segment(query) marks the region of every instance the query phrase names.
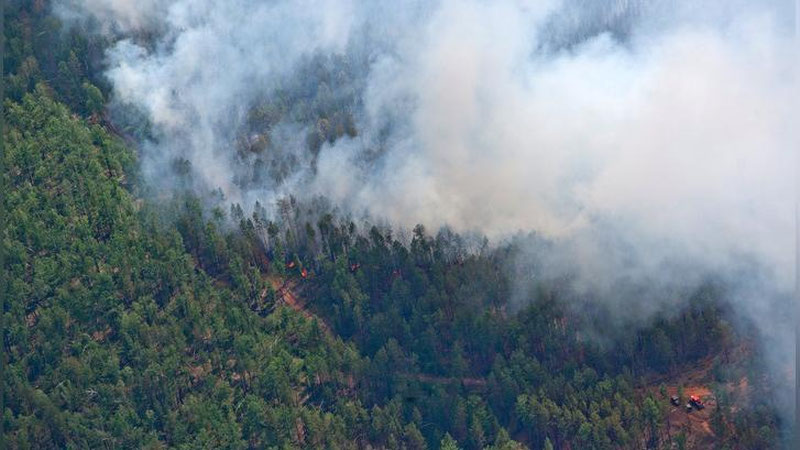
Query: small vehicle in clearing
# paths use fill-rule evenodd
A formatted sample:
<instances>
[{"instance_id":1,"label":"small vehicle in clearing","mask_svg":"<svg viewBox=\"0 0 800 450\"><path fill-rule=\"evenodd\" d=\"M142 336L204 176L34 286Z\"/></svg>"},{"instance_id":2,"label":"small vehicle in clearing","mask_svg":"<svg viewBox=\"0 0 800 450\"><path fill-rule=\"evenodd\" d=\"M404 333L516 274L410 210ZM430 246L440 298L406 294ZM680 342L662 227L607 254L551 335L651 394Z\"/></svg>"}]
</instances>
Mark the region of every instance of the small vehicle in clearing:
<instances>
[{"instance_id":1,"label":"small vehicle in clearing","mask_svg":"<svg viewBox=\"0 0 800 450\"><path fill-rule=\"evenodd\" d=\"M671 396L670 399L671 404L674 406L679 406L680 404L680 400L678 396Z\"/></svg>"},{"instance_id":2,"label":"small vehicle in clearing","mask_svg":"<svg viewBox=\"0 0 800 450\"><path fill-rule=\"evenodd\" d=\"M686 407L686 412L688 413L692 412L692 405L691 403L687 403L685 407Z\"/></svg>"},{"instance_id":3,"label":"small vehicle in clearing","mask_svg":"<svg viewBox=\"0 0 800 450\"><path fill-rule=\"evenodd\" d=\"M691 396L690 397L690 404L694 407L699 410L704 408L705 406L703 402L699 397L693 395Z\"/></svg>"}]
</instances>

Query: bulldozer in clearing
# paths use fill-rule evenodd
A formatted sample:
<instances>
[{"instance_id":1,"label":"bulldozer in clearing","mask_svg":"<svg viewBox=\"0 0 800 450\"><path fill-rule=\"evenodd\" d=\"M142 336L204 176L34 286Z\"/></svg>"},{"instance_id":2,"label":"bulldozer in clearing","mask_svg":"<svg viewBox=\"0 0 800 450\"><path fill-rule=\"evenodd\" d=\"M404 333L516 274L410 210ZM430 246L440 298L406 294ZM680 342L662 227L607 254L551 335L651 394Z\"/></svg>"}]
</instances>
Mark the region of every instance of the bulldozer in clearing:
<instances>
[{"instance_id":1,"label":"bulldozer in clearing","mask_svg":"<svg viewBox=\"0 0 800 450\"><path fill-rule=\"evenodd\" d=\"M692 395L690 398L689 404L695 408L699 410L704 409L705 405L703 401L697 396Z\"/></svg>"},{"instance_id":2,"label":"bulldozer in clearing","mask_svg":"<svg viewBox=\"0 0 800 450\"><path fill-rule=\"evenodd\" d=\"M685 405L686 412L690 412L693 410L701 410L705 408L705 404L702 399L698 396L694 395L690 395L688 402ZM678 396L670 396L670 403L674 406L679 407L681 404L681 398Z\"/></svg>"}]
</instances>

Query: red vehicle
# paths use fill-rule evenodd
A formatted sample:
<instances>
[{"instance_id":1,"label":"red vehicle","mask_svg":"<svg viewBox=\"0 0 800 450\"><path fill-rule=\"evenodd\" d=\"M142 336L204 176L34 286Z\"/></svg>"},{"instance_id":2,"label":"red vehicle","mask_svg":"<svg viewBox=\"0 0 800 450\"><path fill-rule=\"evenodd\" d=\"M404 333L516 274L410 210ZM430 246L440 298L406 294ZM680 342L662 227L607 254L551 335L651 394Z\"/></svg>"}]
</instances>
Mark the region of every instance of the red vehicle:
<instances>
[{"instance_id":1,"label":"red vehicle","mask_svg":"<svg viewBox=\"0 0 800 450\"><path fill-rule=\"evenodd\" d=\"M304 267L301 271L301 276L303 279L307 278L308 274L307 270Z\"/></svg>"},{"instance_id":2,"label":"red vehicle","mask_svg":"<svg viewBox=\"0 0 800 450\"><path fill-rule=\"evenodd\" d=\"M690 397L690 404L699 410L699 409L703 409L705 406L703 402L698 396L692 395Z\"/></svg>"}]
</instances>

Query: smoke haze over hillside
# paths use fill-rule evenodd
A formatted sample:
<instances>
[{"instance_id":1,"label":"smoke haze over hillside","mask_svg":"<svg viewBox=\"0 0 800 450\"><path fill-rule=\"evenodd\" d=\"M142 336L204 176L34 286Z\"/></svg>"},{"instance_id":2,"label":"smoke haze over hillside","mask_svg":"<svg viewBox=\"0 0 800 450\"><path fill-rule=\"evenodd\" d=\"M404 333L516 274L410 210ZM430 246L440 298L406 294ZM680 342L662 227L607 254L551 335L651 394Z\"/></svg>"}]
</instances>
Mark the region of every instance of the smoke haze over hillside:
<instances>
[{"instance_id":1,"label":"smoke haze over hillside","mask_svg":"<svg viewBox=\"0 0 800 450\"><path fill-rule=\"evenodd\" d=\"M555 244L534 254L545 267L537 277L576 273L579 288L646 316L671 301L618 295L621 284L643 286L645 296L664 297L699 283L710 273L735 282L729 297L742 315L757 324L773 351L776 367L788 368L793 358L793 325L786 313L793 283L794 198L797 136L797 50L786 22L791 2L593 1L436 1L381 2L352 0L300 1L164 1L64 0L55 7L63 18L92 21L97 30L119 39L108 54L108 77L113 87L112 105L136 108L149 120L152 132L142 144L143 172L158 186L173 185L175 158L189 161L195 186L223 190L227 198L248 208L257 200L266 205L289 193L303 200L322 195L353 215L365 214L407 227L420 222L431 228L444 225L501 239L518 231L535 231ZM309 152L307 135L331 122L329 110L346 110L357 132L331 133ZM252 125L252 111L264 102L283 111L262 128ZM243 140L268 142L258 152L236 151Z\"/></svg>"}]
</instances>

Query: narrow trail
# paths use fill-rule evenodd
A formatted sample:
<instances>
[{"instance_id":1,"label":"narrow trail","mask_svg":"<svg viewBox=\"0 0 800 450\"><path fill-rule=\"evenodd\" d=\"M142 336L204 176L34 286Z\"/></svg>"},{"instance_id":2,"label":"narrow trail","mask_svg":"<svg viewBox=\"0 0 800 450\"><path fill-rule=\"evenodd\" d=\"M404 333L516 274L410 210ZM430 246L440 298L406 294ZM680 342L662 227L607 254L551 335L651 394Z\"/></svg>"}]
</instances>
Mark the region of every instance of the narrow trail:
<instances>
[{"instance_id":1,"label":"narrow trail","mask_svg":"<svg viewBox=\"0 0 800 450\"><path fill-rule=\"evenodd\" d=\"M447 377L422 374L409 374L409 376L420 382L435 384L445 384L449 385L458 384L468 388L482 388L487 385L487 381L485 378L471 377L465 377L461 378L455 377Z\"/></svg>"},{"instance_id":2,"label":"narrow trail","mask_svg":"<svg viewBox=\"0 0 800 450\"><path fill-rule=\"evenodd\" d=\"M331 327L324 320L309 309L301 291L303 281L291 278L283 279L273 276L269 276L264 278L274 290L276 304L283 304L303 315L307 319L316 321L324 333L331 338L336 338L337 336ZM473 389L485 388L487 384L487 379L478 377L450 377L416 373L407 373L403 375L422 383L448 385L460 385L466 388ZM268 289L266 286L261 293L262 302L265 299Z\"/></svg>"},{"instance_id":3,"label":"narrow trail","mask_svg":"<svg viewBox=\"0 0 800 450\"><path fill-rule=\"evenodd\" d=\"M300 313L307 319L316 321L325 334L332 338L336 336L329 325L320 317L309 310L303 297L299 295L299 285L300 281L291 279L286 279L282 281L275 277L267 277L268 286L271 286L275 292L275 300L277 304L283 304ZM262 301L266 296L268 288L266 286L261 294Z\"/></svg>"}]
</instances>

